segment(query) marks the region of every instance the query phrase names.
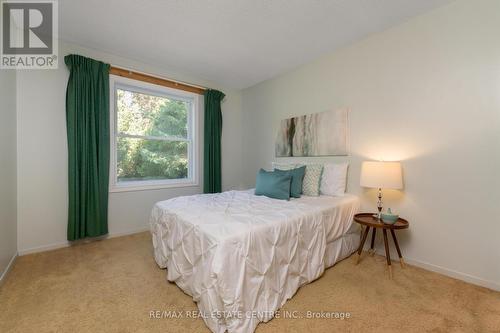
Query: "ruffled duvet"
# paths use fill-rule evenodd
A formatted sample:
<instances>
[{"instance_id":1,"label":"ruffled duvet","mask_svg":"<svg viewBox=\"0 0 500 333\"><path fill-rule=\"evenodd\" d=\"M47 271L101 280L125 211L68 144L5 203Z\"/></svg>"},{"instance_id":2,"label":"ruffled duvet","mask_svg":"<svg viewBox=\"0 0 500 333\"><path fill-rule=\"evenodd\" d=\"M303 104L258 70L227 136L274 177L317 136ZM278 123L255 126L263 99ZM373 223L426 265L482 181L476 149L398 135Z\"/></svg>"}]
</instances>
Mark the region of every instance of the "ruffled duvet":
<instances>
[{"instance_id":1,"label":"ruffled duvet","mask_svg":"<svg viewBox=\"0 0 500 333\"><path fill-rule=\"evenodd\" d=\"M347 195L341 198L327 197L313 198L309 197L288 201L282 201L254 195L252 191L231 191L222 193L180 197L160 202L154 206L150 220L155 260L161 268L167 268L167 279L174 282L185 292L193 297L207 326L214 332L253 332L260 321L269 321L275 312L302 286L320 277L327 267L352 252L356 245L351 240L348 249L342 249L342 241L336 251L345 254L329 259L328 244L340 239L351 229L352 220L359 207L359 201L356 196Z\"/></svg>"}]
</instances>

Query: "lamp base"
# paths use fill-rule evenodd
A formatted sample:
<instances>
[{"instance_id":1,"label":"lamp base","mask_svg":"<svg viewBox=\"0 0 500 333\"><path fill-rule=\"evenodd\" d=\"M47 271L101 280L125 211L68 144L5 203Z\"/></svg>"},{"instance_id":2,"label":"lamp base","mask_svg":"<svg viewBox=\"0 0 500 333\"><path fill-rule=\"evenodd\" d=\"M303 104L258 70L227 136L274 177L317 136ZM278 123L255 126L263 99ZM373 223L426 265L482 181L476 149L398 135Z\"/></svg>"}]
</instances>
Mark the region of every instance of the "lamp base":
<instances>
[{"instance_id":1,"label":"lamp base","mask_svg":"<svg viewBox=\"0 0 500 333\"><path fill-rule=\"evenodd\" d=\"M378 195L377 208L378 210L377 219L381 220L381 214L383 206L382 199L382 189L380 188L378 188Z\"/></svg>"}]
</instances>

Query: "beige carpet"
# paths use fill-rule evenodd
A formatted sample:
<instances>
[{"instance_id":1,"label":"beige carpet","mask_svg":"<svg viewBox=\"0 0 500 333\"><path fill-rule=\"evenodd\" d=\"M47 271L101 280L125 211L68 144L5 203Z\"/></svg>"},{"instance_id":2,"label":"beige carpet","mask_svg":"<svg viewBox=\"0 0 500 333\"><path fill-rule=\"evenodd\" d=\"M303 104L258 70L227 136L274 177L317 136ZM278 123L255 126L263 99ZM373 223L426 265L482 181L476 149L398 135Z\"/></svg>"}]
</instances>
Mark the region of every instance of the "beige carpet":
<instances>
[{"instance_id":1,"label":"beige carpet","mask_svg":"<svg viewBox=\"0 0 500 333\"><path fill-rule=\"evenodd\" d=\"M197 306L174 284L166 281L166 272L158 268L153 259L149 233L141 233L18 258L0 291L0 332L209 332L201 318L150 319L150 310L195 311ZM307 315L307 311L349 312L351 319L289 319L277 318L259 325L256 332L441 332L500 332L500 293L475 286L414 267L401 268L394 264L394 280L388 280L383 257L370 257L364 254L363 261L356 267L352 256L327 270L319 280L301 288L282 310L292 314Z\"/></svg>"}]
</instances>

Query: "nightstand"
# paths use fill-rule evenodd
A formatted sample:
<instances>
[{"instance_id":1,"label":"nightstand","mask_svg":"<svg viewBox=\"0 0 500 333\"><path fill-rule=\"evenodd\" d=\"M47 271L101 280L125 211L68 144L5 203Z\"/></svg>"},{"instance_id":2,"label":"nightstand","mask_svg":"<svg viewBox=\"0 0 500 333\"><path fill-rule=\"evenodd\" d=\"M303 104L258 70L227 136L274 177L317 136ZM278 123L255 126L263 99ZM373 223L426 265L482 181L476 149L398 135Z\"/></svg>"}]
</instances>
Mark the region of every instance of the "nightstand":
<instances>
[{"instance_id":1,"label":"nightstand","mask_svg":"<svg viewBox=\"0 0 500 333\"><path fill-rule=\"evenodd\" d=\"M404 269L405 265L401 252L394 230L405 229L409 228L409 223L407 220L400 218L393 224L386 224L372 215L374 213L361 213L354 216L354 221L366 227L362 235L361 242L357 252L356 264L358 264L361 257L361 254L370 229L372 227L372 233L370 251L374 254L374 242L377 229L382 229L384 239L386 258L389 271L389 276L392 280L392 271L387 234L387 230L390 230L394 242L400 261L401 265Z\"/></svg>"}]
</instances>

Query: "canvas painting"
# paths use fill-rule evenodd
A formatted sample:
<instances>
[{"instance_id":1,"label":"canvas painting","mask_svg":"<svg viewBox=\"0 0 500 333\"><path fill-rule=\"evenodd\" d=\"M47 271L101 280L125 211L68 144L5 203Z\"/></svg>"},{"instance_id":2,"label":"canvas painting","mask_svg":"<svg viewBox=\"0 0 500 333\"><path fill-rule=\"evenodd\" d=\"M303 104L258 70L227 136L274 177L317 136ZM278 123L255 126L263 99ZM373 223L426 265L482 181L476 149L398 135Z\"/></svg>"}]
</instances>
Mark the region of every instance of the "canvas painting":
<instances>
[{"instance_id":1,"label":"canvas painting","mask_svg":"<svg viewBox=\"0 0 500 333\"><path fill-rule=\"evenodd\" d=\"M287 119L281 121L276 141L275 148L276 157L296 157L321 156L348 155L348 109L339 109L295 117Z\"/></svg>"}]
</instances>

